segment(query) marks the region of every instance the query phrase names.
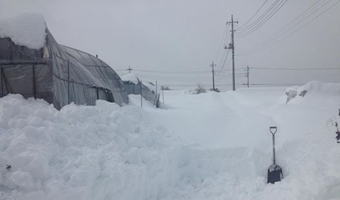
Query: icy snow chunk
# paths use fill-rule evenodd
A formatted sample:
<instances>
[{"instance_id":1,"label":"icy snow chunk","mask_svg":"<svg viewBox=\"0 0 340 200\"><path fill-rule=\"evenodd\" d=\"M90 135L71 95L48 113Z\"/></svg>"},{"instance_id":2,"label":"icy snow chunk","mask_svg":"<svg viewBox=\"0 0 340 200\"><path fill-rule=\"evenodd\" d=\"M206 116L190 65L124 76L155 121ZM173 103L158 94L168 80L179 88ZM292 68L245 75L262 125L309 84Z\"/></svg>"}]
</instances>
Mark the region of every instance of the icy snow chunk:
<instances>
[{"instance_id":1,"label":"icy snow chunk","mask_svg":"<svg viewBox=\"0 0 340 200\"><path fill-rule=\"evenodd\" d=\"M14 43L18 45L25 46L31 49L39 49L44 47L46 40L46 24L44 19L42 15L36 14L24 14L19 16L11 18L5 19L0 20L0 38L10 38Z\"/></svg>"}]
</instances>

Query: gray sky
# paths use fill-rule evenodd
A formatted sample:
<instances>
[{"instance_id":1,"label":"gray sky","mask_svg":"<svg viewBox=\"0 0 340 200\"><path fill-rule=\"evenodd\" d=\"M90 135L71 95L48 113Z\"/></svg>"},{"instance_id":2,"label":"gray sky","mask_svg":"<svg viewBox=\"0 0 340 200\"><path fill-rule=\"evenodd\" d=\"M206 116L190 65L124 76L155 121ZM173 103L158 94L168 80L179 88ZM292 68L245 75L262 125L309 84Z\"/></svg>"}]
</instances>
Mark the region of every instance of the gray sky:
<instances>
[{"instance_id":1,"label":"gray sky","mask_svg":"<svg viewBox=\"0 0 340 200\"><path fill-rule=\"evenodd\" d=\"M192 88L199 83L211 88L211 75L209 66L213 60L217 65L215 70L219 72L223 63L223 55L227 52L223 48L226 29L226 22L230 20L232 13L239 22L236 26L235 44L236 52L237 84L246 84L245 67L250 66L250 82L254 84L303 84L312 80L318 80L326 82L340 82L340 70L296 70L302 68L340 68L340 28L339 24L340 14L340 4L338 4L314 21L277 43L264 47L271 37L284 32L282 28L316 2L316 0L289 0L274 16L258 29L245 37L237 37L243 32L236 30L248 21L266 0L95 0L74 0L70 1L62 0L0 0L0 19L22 13L35 12L43 14L50 30L58 42L93 54L98 54L101 59L107 63L121 75L128 73L125 69L129 66L136 70L133 72L145 81L156 81L160 84L169 85L173 88ZM230 72L231 67L230 54L225 66L216 78L216 85L223 90L230 89L231 79ZM312 19L340 0L320 0L320 4L330 2L306 19ZM264 13L275 0L268 0L262 10L254 18L253 22ZM254 68L294 68L295 70L280 70L258 69ZM304 22L282 35L284 37L303 25Z\"/></svg>"}]
</instances>

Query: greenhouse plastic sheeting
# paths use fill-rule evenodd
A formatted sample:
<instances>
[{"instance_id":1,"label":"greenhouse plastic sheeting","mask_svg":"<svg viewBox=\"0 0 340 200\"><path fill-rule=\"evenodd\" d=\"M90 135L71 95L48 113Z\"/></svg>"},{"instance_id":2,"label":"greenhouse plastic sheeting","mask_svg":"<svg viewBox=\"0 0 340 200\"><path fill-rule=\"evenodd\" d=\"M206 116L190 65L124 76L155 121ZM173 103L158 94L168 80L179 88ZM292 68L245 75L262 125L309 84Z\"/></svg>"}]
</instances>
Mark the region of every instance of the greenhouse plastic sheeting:
<instances>
[{"instance_id":1,"label":"greenhouse plastic sheeting","mask_svg":"<svg viewBox=\"0 0 340 200\"><path fill-rule=\"evenodd\" d=\"M26 48L27 47L14 44L10 38L0 38L0 65L1 69L0 73L0 98L10 93L20 94L27 98L32 97L37 98L41 98L54 105L55 108L60 109L64 106L72 102L76 104L89 105L94 105L97 99L107 100L121 105L128 102L128 97L121 79L111 67L96 57L82 51L58 44L46 27L46 43L44 47L38 50Z\"/></svg>"}]
</instances>

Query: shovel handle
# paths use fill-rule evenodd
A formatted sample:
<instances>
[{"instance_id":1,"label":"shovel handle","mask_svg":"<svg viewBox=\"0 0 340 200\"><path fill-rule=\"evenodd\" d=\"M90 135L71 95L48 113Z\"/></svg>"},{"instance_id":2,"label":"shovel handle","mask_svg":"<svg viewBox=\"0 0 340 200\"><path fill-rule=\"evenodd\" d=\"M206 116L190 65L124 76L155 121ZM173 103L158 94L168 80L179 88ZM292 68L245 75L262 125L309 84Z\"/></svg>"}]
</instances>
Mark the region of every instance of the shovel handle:
<instances>
[{"instance_id":1,"label":"shovel handle","mask_svg":"<svg viewBox=\"0 0 340 200\"><path fill-rule=\"evenodd\" d=\"M277 127L276 126L272 126L270 127L269 128L270 132L274 135L277 131Z\"/></svg>"}]
</instances>

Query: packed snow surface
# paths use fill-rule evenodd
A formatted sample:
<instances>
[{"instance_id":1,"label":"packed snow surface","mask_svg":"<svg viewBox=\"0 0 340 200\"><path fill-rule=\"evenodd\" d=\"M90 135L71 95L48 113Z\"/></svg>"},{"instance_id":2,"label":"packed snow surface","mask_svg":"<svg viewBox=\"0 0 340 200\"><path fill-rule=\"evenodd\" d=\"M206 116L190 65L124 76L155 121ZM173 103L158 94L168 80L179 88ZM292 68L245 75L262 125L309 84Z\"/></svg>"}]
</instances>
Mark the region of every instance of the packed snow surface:
<instances>
[{"instance_id":1,"label":"packed snow surface","mask_svg":"<svg viewBox=\"0 0 340 200\"><path fill-rule=\"evenodd\" d=\"M59 112L42 100L24 99L19 95L10 95L0 99L0 200L34 200L38 199L69 200L73 199L94 200L180 199L211 200L239 199L246 200L281 200L340 199L340 146L335 139L335 122L339 122L340 94L338 90L339 85L314 82L312 87L306 85L298 89L309 89L304 97L298 96L286 104L285 88L268 88L244 89L233 92L219 93L211 92L204 94L195 95L182 91L171 91L165 92L163 109L157 109L145 101L140 109L140 96L130 95L131 105L122 107L103 101L97 101L97 106L84 106L68 105ZM283 168L284 179L274 184L266 184L267 169L272 163L271 135L268 126L277 126L276 141L277 164Z\"/></svg>"},{"instance_id":2,"label":"packed snow surface","mask_svg":"<svg viewBox=\"0 0 340 200\"><path fill-rule=\"evenodd\" d=\"M0 19L0 38L10 38L14 43L18 45L25 46L32 49L38 49L42 48L45 44L46 38L46 24L44 19L42 15L36 14L25 14L7 19Z\"/></svg>"}]
</instances>

